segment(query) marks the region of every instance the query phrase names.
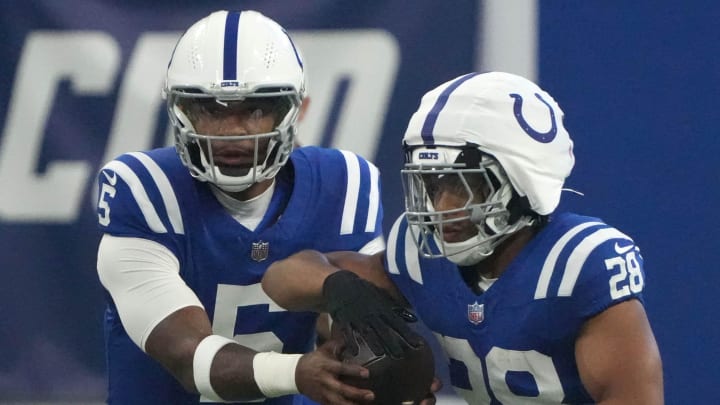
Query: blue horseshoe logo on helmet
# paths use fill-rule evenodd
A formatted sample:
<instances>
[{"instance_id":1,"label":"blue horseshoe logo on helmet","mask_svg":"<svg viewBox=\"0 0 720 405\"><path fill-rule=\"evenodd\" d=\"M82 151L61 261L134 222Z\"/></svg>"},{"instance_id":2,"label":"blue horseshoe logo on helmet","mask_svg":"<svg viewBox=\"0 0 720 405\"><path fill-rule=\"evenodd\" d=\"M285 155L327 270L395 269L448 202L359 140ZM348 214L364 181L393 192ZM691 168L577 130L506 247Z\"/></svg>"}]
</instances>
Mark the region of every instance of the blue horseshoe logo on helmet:
<instances>
[{"instance_id":1,"label":"blue horseshoe logo on helmet","mask_svg":"<svg viewBox=\"0 0 720 405\"><path fill-rule=\"evenodd\" d=\"M521 95L512 93L508 95L514 99L514 104L513 109L514 115L518 123L525 133L537 141L543 143L549 143L557 136L557 125L554 110L537 92L535 95L540 101L548 107L552 123L552 127L545 133L537 131L530 126L522 115L522 109L523 99Z\"/></svg>"}]
</instances>

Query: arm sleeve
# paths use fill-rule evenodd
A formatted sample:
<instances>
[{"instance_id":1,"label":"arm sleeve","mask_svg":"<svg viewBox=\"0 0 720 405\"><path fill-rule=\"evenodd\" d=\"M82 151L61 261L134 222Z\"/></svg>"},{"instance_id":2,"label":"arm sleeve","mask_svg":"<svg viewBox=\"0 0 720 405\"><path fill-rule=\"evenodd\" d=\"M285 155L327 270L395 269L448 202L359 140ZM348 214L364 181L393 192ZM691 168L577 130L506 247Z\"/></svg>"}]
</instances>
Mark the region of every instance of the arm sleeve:
<instances>
[{"instance_id":1,"label":"arm sleeve","mask_svg":"<svg viewBox=\"0 0 720 405\"><path fill-rule=\"evenodd\" d=\"M101 240L98 250L97 269L100 282L110 294L117 308L122 323L130 338L144 351L147 338L151 332L161 321L174 312L182 308L192 306L203 307L196 295L186 284L179 274L179 262L170 250L159 243L140 238L118 237L105 234Z\"/></svg>"}]
</instances>

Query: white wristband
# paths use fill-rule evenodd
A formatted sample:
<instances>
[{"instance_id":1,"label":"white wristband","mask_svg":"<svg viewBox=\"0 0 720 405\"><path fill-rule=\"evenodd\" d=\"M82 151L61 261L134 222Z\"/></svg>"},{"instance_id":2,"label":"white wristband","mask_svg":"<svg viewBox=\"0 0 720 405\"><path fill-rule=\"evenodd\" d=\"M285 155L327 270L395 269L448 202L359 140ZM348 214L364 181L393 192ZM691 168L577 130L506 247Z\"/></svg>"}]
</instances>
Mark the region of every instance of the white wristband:
<instances>
[{"instance_id":1,"label":"white wristband","mask_svg":"<svg viewBox=\"0 0 720 405\"><path fill-rule=\"evenodd\" d=\"M270 398L279 396L299 393L295 380L295 371L301 354L284 354L273 352L260 352L255 355L253 359L253 369L255 381L258 387L265 397Z\"/></svg>"},{"instance_id":2,"label":"white wristband","mask_svg":"<svg viewBox=\"0 0 720 405\"><path fill-rule=\"evenodd\" d=\"M238 344L234 340L217 335L209 335L202 340L198 345L195 350L193 358L193 375L196 388L201 395L216 402L225 402L215 391L212 387L210 379L210 373L213 360L218 351L227 344Z\"/></svg>"}]
</instances>

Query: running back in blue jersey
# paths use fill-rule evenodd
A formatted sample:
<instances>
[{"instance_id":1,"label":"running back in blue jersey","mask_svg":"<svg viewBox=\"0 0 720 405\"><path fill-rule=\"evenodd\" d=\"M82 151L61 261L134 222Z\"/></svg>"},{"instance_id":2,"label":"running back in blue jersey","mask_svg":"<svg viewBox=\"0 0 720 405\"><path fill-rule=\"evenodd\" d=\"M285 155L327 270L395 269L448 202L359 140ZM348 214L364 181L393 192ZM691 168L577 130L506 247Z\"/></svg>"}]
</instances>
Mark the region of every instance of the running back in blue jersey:
<instances>
[{"instance_id":1,"label":"running back in blue jersey","mask_svg":"<svg viewBox=\"0 0 720 405\"><path fill-rule=\"evenodd\" d=\"M213 195L208 185L192 178L172 148L125 154L105 165L99 175L98 219L102 231L111 235L144 238L161 244L173 252L179 261L181 276L202 302L213 325L213 333L235 339L238 343L259 351L302 353L311 350L314 346L316 313L288 312L277 306L262 291L260 280L270 264L305 248L323 251L357 250L381 235L382 209L379 203L379 175L375 166L352 153L314 147L304 147L293 152L289 163L276 175L276 188L268 211L256 230L251 231L232 218ZM105 321L110 403L144 403L183 404L198 403L198 396L186 393L177 381L130 340L122 325L115 305L109 297ZM264 401L273 404L301 403L308 400L300 396L287 396Z\"/></svg>"},{"instance_id":2,"label":"running back in blue jersey","mask_svg":"<svg viewBox=\"0 0 720 405\"><path fill-rule=\"evenodd\" d=\"M457 266L446 259L425 259L419 256L403 215L394 225L388 239L386 267L391 277L441 344L448 358L451 384L471 404L582 404L594 402L582 385L575 362L574 343L583 324L587 319L620 302L634 298L641 300L644 283L643 259L632 239L598 219L569 214L558 214L526 246L494 284L484 293L476 294L466 285Z\"/></svg>"}]
</instances>

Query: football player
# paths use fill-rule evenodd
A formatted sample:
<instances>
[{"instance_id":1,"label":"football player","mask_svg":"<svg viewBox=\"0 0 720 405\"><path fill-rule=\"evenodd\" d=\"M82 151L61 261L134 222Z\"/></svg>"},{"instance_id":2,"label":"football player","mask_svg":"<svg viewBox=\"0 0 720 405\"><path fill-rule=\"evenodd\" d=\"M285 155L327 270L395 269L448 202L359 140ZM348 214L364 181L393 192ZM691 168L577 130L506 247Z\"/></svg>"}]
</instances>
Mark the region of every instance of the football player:
<instances>
[{"instance_id":1,"label":"football player","mask_svg":"<svg viewBox=\"0 0 720 405\"><path fill-rule=\"evenodd\" d=\"M348 250L371 253L384 249L378 170L373 164L350 152L308 146L293 150L297 121L305 93L305 75L302 56L285 30L274 21L255 11L231 12L218 10L195 23L180 37L169 64L164 89L169 117L174 129L175 147L123 154L105 165L99 173L98 221L103 234L98 250L97 271L108 294L105 328L110 404L194 404L200 402L245 401L267 398L267 404L297 404L310 402L298 392L322 403L352 404L372 397L372 393L341 383L340 375L367 377L367 369L338 362L334 356L338 349L332 341L313 352L317 313L288 312L275 304L262 290L260 280L270 263L303 249Z\"/></svg>"},{"instance_id":2,"label":"football player","mask_svg":"<svg viewBox=\"0 0 720 405\"><path fill-rule=\"evenodd\" d=\"M449 81L425 94L404 135L405 164L402 173L405 192L405 213L398 218L389 234L387 252L376 254L302 252L271 266L262 283L266 291L281 306L292 309L333 309L343 292L356 291L354 300L346 300L358 327L374 339L394 341L393 345L408 346L381 321L392 316L392 312L373 310L362 290L373 291L355 272L410 304L437 338L447 357L451 385L470 404L662 404L664 400L662 365L657 345L643 306L644 273L642 253L630 237L597 218L568 213L555 213L565 180L574 165L573 144L563 124L563 112L553 98L534 83L506 72L470 73Z\"/></svg>"}]
</instances>

